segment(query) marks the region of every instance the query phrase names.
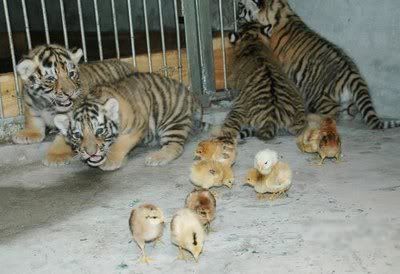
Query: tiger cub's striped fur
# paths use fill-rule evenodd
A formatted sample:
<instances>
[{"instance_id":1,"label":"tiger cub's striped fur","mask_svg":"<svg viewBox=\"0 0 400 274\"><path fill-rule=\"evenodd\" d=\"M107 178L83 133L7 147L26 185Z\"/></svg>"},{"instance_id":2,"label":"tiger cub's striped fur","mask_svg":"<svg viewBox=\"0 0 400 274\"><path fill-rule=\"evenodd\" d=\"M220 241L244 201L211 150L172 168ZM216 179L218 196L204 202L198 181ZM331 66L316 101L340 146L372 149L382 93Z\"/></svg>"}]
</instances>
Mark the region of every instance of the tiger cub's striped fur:
<instances>
[{"instance_id":1,"label":"tiger cub's striped fur","mask_svg":"<svg viewBox=\"0 0 400 274\"><path fill-rule=\"evenodd\" d=\"M71 118L64 114L57 115L54 122L73 149L78 152L82 159L91 166L97 166L104 170L114 170L119 168L128 152L139 143L151 143L156 139L161 146L160 150L149 154L146 158L146 164L153 166L165 164L180 156L183 150L184 144L193 125L193 119L197 105L188 89L174 80L156 74L144 73L137 73L115 84L96 86L73 111Z\"/></svg>"},{"instance_id":2,"label":"tiger cub's striped fur","mask_svg":"<svg viewBox=\"0 0 400 274\"><path fill-rule=\"evenodd\" d=\"M283 65L284 70L292 81L296 84L305 100L306 108L311 112L330 115L338 115L341 111L353 115L350 111L354 104L370 129L386 129L400 126L400 121L384 121L379 118L373 106L368 87L355 63L344 51L309 28L293 10L289 5L287 0L240 0L239 7L239 18L249 21L256 20L265 25L270 25L272 30L269 42L274 54Z\"/></svg>"},{"instance_id":3,"label":"tiger cub's striped fur","mask_svg":"<svg viewBox=\"0 0 400 274\"><path fill-rule=\"evenodd\" d=\"M269 29L257 23L250 23L242 26L240 33L231 35L231 41L233 45L232 71L229 77L229 87L240 91L240 93L233 103L232 109L226 118L222 127L219 139L226 141L224 142L234 143L237 136L241 130L241 128L250 127L255 129L256 136L264 140L268 140L275 137L279 129L286 129L291 133L297 135L302 131L306 124L306 120L303 103L301 96L292 82L288 80L286 76L274 59L271 52L265 50L266 46L265 41Z\"/></svg>"},{"instance_id":4,"label":"tiger cub's striped fur","mask_svg":"<svg viewBox=\"0 0 400 274\"><path fill-rule=\"evenodd\" d=\"M82 50L70 51L61 46L55 45L43 45L32 49L28 55L21 60L17 67L17 70L24 84L25 114L25 128L16 134L13 138L14 143L24 144L40 142L44 139L46 128L54 128L54 118L57 113L67 113L73 108L73 104L80 96L84 96L90 88L96 85L110 82L114 82L125 77L133 72L131 66L127 63L116 60L109 60L78 65L82 55ZM45 161L46 164L61 164L68 160L71 155L57 153L53 150L59 151L64 149L67 153L68 149L61 139L55 141L54 146L50 148Z\"/></svg>"}]
</instances>

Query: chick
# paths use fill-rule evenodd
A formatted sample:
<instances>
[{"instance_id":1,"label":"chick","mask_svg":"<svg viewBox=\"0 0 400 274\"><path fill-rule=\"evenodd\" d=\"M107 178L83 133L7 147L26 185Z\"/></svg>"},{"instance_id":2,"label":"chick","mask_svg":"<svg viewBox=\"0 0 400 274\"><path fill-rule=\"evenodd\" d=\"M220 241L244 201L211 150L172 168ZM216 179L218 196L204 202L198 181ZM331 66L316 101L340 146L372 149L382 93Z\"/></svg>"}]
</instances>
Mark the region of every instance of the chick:
<instances>
[{"instance_id":1,"label":"chick","mask_svg":"<svg viewBox=\"0 0 400 274\"><path fill-rule=\"evenodd\" d=\"M142 254L140 261L146 263L152 262L152 259L146 256L145 251L145 245L146 243L158 240L162 237L164 225L164 216L162 210L156 206L149 204L144 204L132 210L129 221L129 225L133 238L136 242L141 250Z\"/></svg>"},{"instance_id":2,"label":"chick","mask_svg":"<svg viewBox=\"0 0 400 274\"><path fill-rule=\"evenodd\" d=\"M308 124L305 130L297 137L296 141L297 145L300 150L301 151L307 153L314 153L318 152L319 143L321 138L320 125L322 118L321 116L315 114L311 114L307 116Z\"/></svg>"},{"instance_id":3,"label":"chick","mask_svg":"<svg viewBox=\"0 0 400 274\"><path fill-rule=\"evenodd\" d=\"M231 167L216 161L211 161L203 160L195 162L192 166L191 169L190 179L193 184L199 187L206 189L213 187L218 187L224 185L231 188L233 184L234 178L233 172Z\"/></svg>"},{"instance_id":4,"label":"chick","mask_svg":"<svg viewBox=\"0 0 400 274\"><path fill-rule=\"evenodd\" d=\"M192 210L188 208L184 208L179 210L173 217L171 223L171 239L172 243L176 245L179 249L178 259L186 259L183 253L183 249L189 251L197 262L200 254L202 253L205 237L205 233L202 225L197 214Z\"/></svg>"},{"instance_id":5,"label":"chick","mask_svg":"<svg viewBox=\"0 0 400 274\"><path fill-rule=\"evenodd\" d=\"M279 195L285 192L290 188L292 181L292 172L288 164L278 161L278 157L277 152L267 149L258 153L255 158L254 165L256 167L248 171L246 183L254 187L255 191L260 194L269 193Z\"/></svg>"},{"instance_id":6,"label":"chick","mask_svg":"<svg viewBox=\"0 0 400 274\"><path fill-rule=\"evenodd\" d=\"M216 207L216 200L213 194L209 190L203 189L201 190L195 190L190 193L186 198L185 204L186 208L191 209L198 214L199 219L202 224L208 233L210 229L210 223L215 219Z\"/></svg>"},{"instance_id":7,"label":"chick","mask_svg":"<svg viewBox=\"0 0 400 274\"><path fill-rule=\"evenodd\" d=\"M236 150L235 146L231 144L225 143L217 139L211 139L205 140L200 142L197 146L194 155L194 160L212 160L220 162L227 165L231 166L235 163L236 155Z\"/></svg>"},{"instance_id":8,"label":"chick","mask_svg":"<svg viewBox=\"0 0 400 274\"><path fill-rule=\"evenodd\" d=\"M327 158L335 158L337 162L340 160L341 150L341 141L337 129L335 120L331 118L325 118L321 123L321 139L319 144L318 151L317 151L321 158L321 162L318 164L322 165L326 157Z\"/></svg>"}]
</instances>

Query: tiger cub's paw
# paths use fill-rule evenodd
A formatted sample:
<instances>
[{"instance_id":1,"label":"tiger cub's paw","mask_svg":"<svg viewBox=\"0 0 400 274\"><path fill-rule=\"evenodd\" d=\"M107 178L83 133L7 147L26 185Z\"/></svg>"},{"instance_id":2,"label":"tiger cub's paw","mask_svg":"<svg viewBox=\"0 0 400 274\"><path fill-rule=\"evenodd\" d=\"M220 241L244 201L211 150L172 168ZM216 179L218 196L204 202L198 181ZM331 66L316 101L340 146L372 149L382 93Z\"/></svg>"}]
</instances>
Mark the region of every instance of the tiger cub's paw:
<instances>
[{"instance_id":1,"label":"tiger cub's paw","mask_svg":"<svg viewBox=\"0 0 400 274\"><path fill-rule=\"evenodd\" d=\"M170 153L170 155L164 151L158 151L150 153L146 156L145 163L148 166L159 166L164 165L168 163L174 159Z\"/></svg>"},{"instance_id":2,"label":"tiger cub's paw","mask_svg":"<svg viewBox=\"0 0 400 274\"><path fill-rule=\"evenodd\" d=\"M108 158L104 163L105 164L100 165L99 168L104 171L113 171L119 169L122 165L122 160L112 160Z\"/></svg>"},{"instance_id":3,"label":"tiger cub's paw","mask_svg":"<svg viewBox=\"0 0 400 274\"><path fill-rule=\"evenodd\" d=\"M19 131L17 134L12 137L12 141L16 144L27 144L38 143L42 142L45 136L41 133L39 131L31 130L24 129L24 130Z\"/></svg>"},{"instance_id":4,"label":"tiger cub's paw","mask_svg":"<svg viewBox=\"0 0 400 274\"><path fill-rule=\"evenodd\" d=\"M74 156L70 153L48 153L43 161L43 163L45 166L54 167L61 166L69 164L73 157Z\"/></svg>"}]
</instances>

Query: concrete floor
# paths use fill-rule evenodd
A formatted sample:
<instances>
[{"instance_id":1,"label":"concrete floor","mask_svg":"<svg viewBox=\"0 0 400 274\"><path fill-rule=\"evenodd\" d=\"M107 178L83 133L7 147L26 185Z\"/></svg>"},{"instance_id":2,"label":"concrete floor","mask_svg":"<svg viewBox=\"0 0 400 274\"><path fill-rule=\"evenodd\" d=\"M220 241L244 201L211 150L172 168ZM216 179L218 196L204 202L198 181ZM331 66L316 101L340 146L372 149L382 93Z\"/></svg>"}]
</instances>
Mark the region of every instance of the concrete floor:
<instances>
[{"instance_id":1,"label":"concrete floor","mask_svg":"<svg viewBox=\"0 0 400 274\"><path fill-rule=\"evenodd\" d=\"M138 248L131 240L127 221L132 207L145 202L155 203L163 208L168 220L178 208L182 207L187 193L194 188L188 180L195 140L191 141L182 157L168 166L157 168L144 167L145 149L135 150L123 168L117 172L107 173L87 167L77 161L66 167L50 168L42 166L41 159L48 144L21 146L6 145L0 147L0 273L243 273L400 273L400 141L400 130L370 131L358 122L348 123L340 126L343 142L343 162L336 164L329 161L322 167L312 166L313 156L300 154L295 146L293 137L280 137L268 143L252 139L239 147L239 158L234 168L237 180L233 189L218 189L217 217L213 225L214 232L209 235L199 263L176 261L177 249L169 243L169 223L164 232L164 245L147 248L148 254L157 261L149 266L137 264ZM279 151L294 170L294 184L286 198L273 201L257 201L253 189L242 185L246 170L252 166L253 157L257 151L267 147Z\"/></svg>"}]
</instances>

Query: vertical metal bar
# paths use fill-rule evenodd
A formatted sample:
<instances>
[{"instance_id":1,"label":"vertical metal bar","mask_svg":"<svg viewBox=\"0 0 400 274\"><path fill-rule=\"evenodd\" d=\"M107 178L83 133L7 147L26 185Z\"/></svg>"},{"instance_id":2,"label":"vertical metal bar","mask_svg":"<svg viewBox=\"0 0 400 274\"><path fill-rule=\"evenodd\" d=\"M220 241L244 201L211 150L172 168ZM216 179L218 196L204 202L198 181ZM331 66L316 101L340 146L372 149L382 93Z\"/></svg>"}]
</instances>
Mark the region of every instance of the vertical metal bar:
<instances>
[{"instance_id":1,"label":"vertical metal bar","mask_svg":"<svg viewBox=\"0 0 400 274\"><path fill-rule=\"evenodd\" d=\"M159 15L160 27L161 37L162 49L163 65L164 75L167 76L168 76L168 71L166 55L166 50L164 32L163 16L161 0L158 0Z\"/></svg>"},{"instance_id":2,"label":"vertical metal bar","mask_svg":"<svg viewBox=\"0 0 400 274\"><path fill-rule=\"evenodd\" d=\"M206 97L209 99L209 95L215 91L214 61L213 58L212 30L211 25L210 0L188 0L183 1L184 13L185 30L187 50L188 63L190 75L192 90L197 93L206 95L202 100L203 105L209 103L209 100L207 101Z\"/></svg>"},{"instance_id":3,"label":"vertical metal bar","mask_svg":"<svg viewBox=\"0 0 400 274\"><path fill-rule=\"evenodd\" d=\"M86 46L85 33L83 21L82 10L81 4L81 0L77 0L78 11L80 27L81 31L81 35L82 45L84 57L84 62L87 62L87 55Z\"/></svg>"},{"instance_id":4,"label":"vertical metal bar","mask_svg":"<svg viewBox=\"0 0 400 274\"><path fill-rule=\"evenodd\" d=\"M131 1L132 0L127 0L128 11L129 27L131 44L132 58L132 59L133 64L135 71L137 67L136 60L135 44L134 37L134 31L132 19Z\"/></svg>"},{"instance_id":5,"label":"vertical metal bar","mask_svg":"<svg viewBox=\"0 0 400 274\"><path fill-rule=\"evenodd\" d=\"M20 115L22 115L23 109L22 100L22 96L21 96L19 84L18 77L16 69L16 61L14 47L11 27L9 15L8 11L8 7L7 0L3 0L4 11L5 17L8 36L9 42L10 51L12 60L13 70L14 80L16 92L18 107L19 116Z\"/></svg>"},{"instance_id":6,"label":"vertical metal bar","mask_svg":"<svg viewBox=\"0 0 400 274\"><path fill-rule=\"evenodd\" d=\"M147 6L146 1L148 0L143 0L143 7L145 24L145 28L146 38L147 48L148 58L149 72L152 73L152 66L151 53L151 49L149 33L149 29L147 11Z\"/></svg>"},{"instance_id":7,"label":"vertical metal bar","mask_svg":"<svg viewBox=\"0 0 400 274\"><path fill-rule=\"evenodd\" d=\"M69 49L69 44L67 30L65 15L64 4L63 0L59 0L61 16L63 32L65 48L68 49Z\"/></svg>"},{"instance_id":8,"label":"vertical metal bar","mask_svg":"<svg viewBox=\"0 0 400 274\"><path fill-rule=\"evenodd\" d=\"M45 0L41 0L41 4L43 19L45 31L46 41L47 44L50 44L50 39L48 25L47 17L47 13L46 9Z\"/></svg>"},{"instance_id":9,"label":"vertical metal bar","mask_svg":"<svg viewBox=\"0 0 400 274\"><path fill-rule=\"evenodd\" d=\"M219 11L220 23L221 41L222 56L223 62L223 71L224 87L225 91L227 88L227 81L226 62L225 41L224 32L224 30L223 14L222 5L222 0L219 0Z\"/></svg>"},{"instance_id":10,"label":"vertical metal bar","mask_svg":"<svg viewBox=\"0 0 400 274\"><path fill-rule=\"evenodd\" d=\"M236 0L232 0L233 4L234 22L234 32L237 32L238 28L237 21L237 5Z\"/></svg>"},{"instance_id":11,"label":"vertical metal bar","mask_svg":"<svg viewBox=\"0 0 400 274\"><path fill-rule=\"evenodd\" d=\"M28 19L26 7L25 0L21 0L22 7L24 20L26 36L28 47L29 50L33 49L32 48L31 38L30 34L29 19Z\"/></svg>"},{"instance_id":12,"label":"vertical metal bar","mask_svg":"<svg viewBox=\"0 0 400 274\"><path fill-rule=\"evenodd\" d=\"M99 55L100 60L103 60L103 51L102 44L101 33L99 19L98 9L97 0L93 0L95 16L96 25L97 37L98 41Z\"/></svg>"},{"instance_id":13,"label":"vertical metal bar","mask_svg":"<svg viewBox=\"0 0 400 274\"><path fill-rule=\"evenodd\" d=\"M0 88L0 126L4 118L3 102L2 98L1 85Z\"/></svg>"},{"instance_id":14,"label":"vertical metal bar","mask_svg":"<svg viewBox=\"0 0 400 274\"><path fill-rule=\"evenodd\" d=\"M117 21L115 9L115 0L111 0L112 13L113 23L114 33L115 43L116 49L117 59L120 59L120 54L119 41L118 36Z\"/></svg>"},{"instance_id":15,"label":"vertical metal bar","mask_svg":"<svg viewBox=\"0 0 400 274\"><path fill-rule=\"evenodd\" d=\"M182 82L182 63L181 48L180 33L179 18L178 11L177 0L174 0L175 21L176 29L177 46L178 54L178 66L179 82Z\"/></svg>"}]
</instances>

